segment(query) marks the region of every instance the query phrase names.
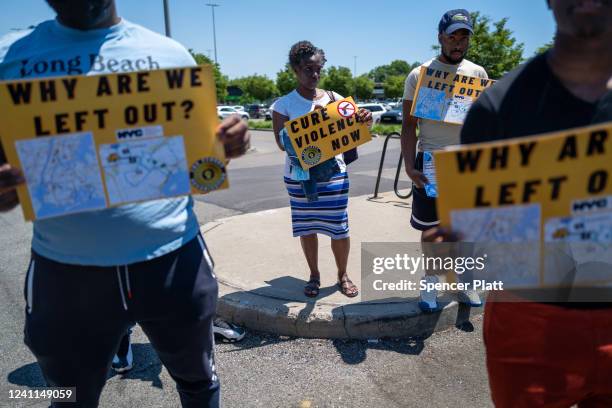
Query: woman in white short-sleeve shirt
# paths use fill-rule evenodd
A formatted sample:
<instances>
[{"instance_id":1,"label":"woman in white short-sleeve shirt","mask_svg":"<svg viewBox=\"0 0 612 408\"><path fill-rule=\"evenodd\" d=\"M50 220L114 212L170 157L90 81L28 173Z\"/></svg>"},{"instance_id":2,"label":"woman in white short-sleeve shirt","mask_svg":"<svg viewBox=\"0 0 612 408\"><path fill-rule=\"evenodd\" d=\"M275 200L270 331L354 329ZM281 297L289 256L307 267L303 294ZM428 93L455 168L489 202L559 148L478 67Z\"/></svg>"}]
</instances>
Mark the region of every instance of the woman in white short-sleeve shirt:
<instances>
[{"instance_id":1,"label":"woman in white short-sleeve shirt","mask_svg":"<svg viewBox=\"0 0 612 408\"><path fill-rule=\"evenodd\" d=\"M292 164L288 156L286 159L284 177L285 183L290 199L292 217L293 237L300 237L301 243L310 271L310 277L304 289L305 296L315 297L319 294L320 276L318 268L318 241L317 234L323 234L332 238L331 245L338 270L337 283L342 293L350 298L358 295L358 289L349 278L346 270L350 246L347 209L349 192L349 180L342 154L330 160L336 160L339 171L326 181L316 183L317 201L309 201L306 196L299 181L292 179ZM296 75L298 87L275 102L273 108L273 124L276 141L280 149L284 150L280 133L286 121L294 119L342 98L339 94L332 91L325 91L317 88L320 78L320 74L326 60L324 52L306 40L293 45L289 54L289 62ZM357 112L360 121L371 122L371 112L362 109Z\"/></svg>"}]
</instances>

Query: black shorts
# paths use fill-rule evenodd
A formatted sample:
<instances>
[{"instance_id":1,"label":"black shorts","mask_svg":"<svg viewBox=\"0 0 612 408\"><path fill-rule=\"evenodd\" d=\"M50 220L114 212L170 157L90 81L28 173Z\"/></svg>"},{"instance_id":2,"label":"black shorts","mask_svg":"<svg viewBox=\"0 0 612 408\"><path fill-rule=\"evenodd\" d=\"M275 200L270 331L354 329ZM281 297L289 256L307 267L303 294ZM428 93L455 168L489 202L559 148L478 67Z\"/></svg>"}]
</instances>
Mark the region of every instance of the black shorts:
<instances>
[{"instance_id":1,"label":"black shorts","mask_svg":"<svg viewBox=\"0 0 612 408\"><path fill-rule=\"evenodd\" d=\"M427 195L424 188L417 188L413 183L413 195L412 212L410 222L413 227L418 230L423 231L439 225L439 220L437 212L436 199L428 196ZM421 151L417 155L415 162L415 169L421 171L423 170L423 155Z\"/></svg>"},{"instance_id":2,"label":"black shorts","mask_svg":"<svg viewBox=\"0 0 612 408\"><path fill-rule=\"evenodd\" d=\"M33 253L27 275L24 293L26 301L25 342L36 357L48 385L56 387L76 386L77 406L97 407L113 358L126 332L136 322L142 327L163 364L175 381L183 407L218 407L220 391L214 360L213 321L217 305L218 287L209 253L202 237L198 236L178 249L152 260L114 267L99 267L62 264Z\"/></svg>"}]
</instances>

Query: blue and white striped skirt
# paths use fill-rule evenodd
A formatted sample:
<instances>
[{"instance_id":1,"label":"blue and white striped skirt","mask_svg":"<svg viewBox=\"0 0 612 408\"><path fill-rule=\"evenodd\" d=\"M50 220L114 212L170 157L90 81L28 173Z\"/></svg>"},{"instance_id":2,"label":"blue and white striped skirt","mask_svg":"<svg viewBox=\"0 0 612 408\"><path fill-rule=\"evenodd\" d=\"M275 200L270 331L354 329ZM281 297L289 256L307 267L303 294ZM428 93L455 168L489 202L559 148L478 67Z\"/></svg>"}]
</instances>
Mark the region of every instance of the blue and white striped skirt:
<instances>
[{"instance_id":1,"label":"blue and white striped skirt","mask_svg":"<svg viewBox=\"0 0 612 408\"><path fill-rule=\"evenodd\" d=\"M317 183L317 189L319 200L314 202L308 202L298 181L294 181L285 177L285 184L290 197L293 233L294 237L319 233L329 236L333 239L341 239L349 237L348 217L347 208L348 204L349 182L348 174L344 172L335 174L328 182Z\"/></svg>"}]
</instances>

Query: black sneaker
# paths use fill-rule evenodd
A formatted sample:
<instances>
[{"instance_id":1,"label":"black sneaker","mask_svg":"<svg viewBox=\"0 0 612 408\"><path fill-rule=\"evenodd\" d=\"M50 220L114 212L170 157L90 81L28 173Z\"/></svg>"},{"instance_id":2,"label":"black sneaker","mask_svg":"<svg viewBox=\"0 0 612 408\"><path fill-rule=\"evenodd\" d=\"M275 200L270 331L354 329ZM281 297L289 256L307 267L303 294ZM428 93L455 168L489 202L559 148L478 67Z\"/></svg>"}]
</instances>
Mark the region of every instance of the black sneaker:
<instances>
[{"instance_id":1,"label":"black sneaker","mask_svg":"<svg viewBox=\"0 0 612 408\"><path fill-rule=\"evenodd\" d=\"M215 337L223 341L228 342L236 342L241 340L245 337L246 331L240 327L225 321L221 319L215 319L213 325L213 330Z\"/></svg>"}]
</instances>

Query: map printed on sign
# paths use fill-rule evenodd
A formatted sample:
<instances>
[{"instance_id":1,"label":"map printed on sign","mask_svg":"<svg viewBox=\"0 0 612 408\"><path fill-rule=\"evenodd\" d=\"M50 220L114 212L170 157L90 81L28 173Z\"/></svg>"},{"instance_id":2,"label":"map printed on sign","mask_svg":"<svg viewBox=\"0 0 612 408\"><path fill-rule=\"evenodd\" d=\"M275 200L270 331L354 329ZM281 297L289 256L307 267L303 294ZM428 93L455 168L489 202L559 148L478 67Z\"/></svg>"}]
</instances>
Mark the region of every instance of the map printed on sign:
<instances>
[{"instance_id":1,"label":"map printed on sign","mask_svg":"<svg viewBox=\"0 0 612 408\"><path fill-rule=\"evenodd\" d=\"M46 218L70 213L102 209L106 207L104 188L100 174L94 141L91 132L69 135L16 141L16 145L25 178L28 180L27 186L35 213L37 218Z\"/></svg>"},{"instance_id":2,"label":"map printed on sign","mask_svg":"<svg viewBox=\"0 0 612 408\"><path fill-rule=\"evenodd\" d=\"M474 99L466 96L455 95L452 99L448 101L448 106L446 111L444 115L444 120L445 122L461 124L463 123L467 114L473 103Z\"/></svg>"},{"instance_id":3,"label":"map printed on sign","mask_svg":"<svg viewBox=\"0 0 612 408\"><path fill-rule=\"evenodd\" d=\"M539 277L540 260L539 251L541 208L540 204L531 204L497 208L481 208L451 211L451 224L455 230L460 231L463 235L463 241L475 243L476 256L485 256L487 260L487 272L486 277L491 280L502 280L507 288L539 285Z\"/></svg>"},{"instance_id":4,"label":"map printed on sign","mask_svg":"<svg viewBox=\"0 0 612 408\"><path fill-rule=\"evenodd\" d=\"M510 268L509 273L516 275L520 268L516 267L515 257L528 257L537 247L538 262L530 261L530 265L538 265L537 282L522 281L534 285L561 285L575 266L579 268L573 284L595 280L586 278L581 265L591 266L598 271L597 280L601 281L602 275L610 282L612 277L612 207L608 201L612 192L612 121L604 124L542 135L452 148L434 153L436 165L439 198L438 209L442 226L449 227L463 235L465 240L479 244L490 243L526 244L524 251L512 251L510 258L505 258L514 269Z\"/></svg>"},{"instance_id":5,"label":"map printed on sign","mask_svg":"<svg viewBox=\"0 0 612 408\"><path fill-rule=\"evenodd\" d=\"M610 265L612 265L612 224L609 214L593 212L594 213L570 217L552 218L547 221L544 227L544 241L550 244L557 243L565 243L566 252L570 254L575 262L576 267L581 273L578 277L586 281L604 281L610 279Z\"/></svg>"},{"instance_id":6,"label":"map printed on sign","mask_svg":"<svg viewBox=\"0 0 612 408\"><path fill-rule=\"evenodd\" d=\"M445 92L435 90L428 88L419 89L416 97L413 111L411 115L426 119L441 121L443 120L444 116L443 112L447 104Z\"/></svg>"},{"instance_id":7,"label":"map printed on sign","mask_svg":"<svg viewBox=\"0 0 612 408\"><path fill-rule=\"evenodd\" d=\"M148 139L100 146L100 155L111 206L127 202L142 201L189 194L190 190L189 171L188 171L182 135L172 137Z\"/></svg>"},{"instance_id":8,"label":"map printed on sign","mask_svg":"<svg viewBox=\"0 0 612 408\"><path fill-rule=\"evenodd\" d=\"M0 134L3 149L10 164L24 173L27 185L17 188L25 219L30 220L61 216L79 212L92 211L130 203L195 194L202 194L228 186L225 165L224 148L215 135L218 122L212 66L207 65L193 67L91 76L73 76L0 82L0 121L3 125Z\"/></svg>"},{"instance_id":9,"label":"map printed on sign","mask_svg":"<svg viewBox=\"0 0 612 408\"><path fill-rule=\"evenodd\" d=\"M552 218L547 221L545 225L545 242L564 242L574 244L573 248L579 249L580 259L577 260L581 263L584 263L594 259L598 260L607 259L612 262L612 253L610 250L610 244L612 244L612 224L610 221L610 214L602 213L593 213L570 217Z\"/></svg>"},{"instance_id":10,"label":"map printed on sign","mask_svg":"<svg viewBox=\"0 0 612 408\"><path fill-rule=\"evenodd\" d=\"M609 214L590 214L588 215L558 218L552 218L548 220L545 226L545 238L546 242L555 242L559 241L568 242L580 242L585 243L589 242L604 243L612 243L612 224L608 223Z\"/></svg>"},{"instance_id":11,"label":"map printed on sign","mask_svg":"<svg viewBox=\"0 0 612 408\"><path fill-rule=\"evenodd\" d=\"M483 208L451 211L451 223L454 229L462 232L464 240L468 242L486 242L490 241L497 242L538 242L540 238L540 227L541 213L540 204L522 205L498 208Z\"/></svg>"},{"instance_id":12,"label":"map printed on sign","mask_svg":"<svg viewBox=\"0 0 612 408\"><path fill-rule=\"evenodd\" d=\"M481 95L484 90L494 84L495 80L473 77L427 67L422 67L420 73L413 105L412 106L411 115L419 118L455 124L463 124L468 111L475 100Z\"/></svg>"}]
</instances>

